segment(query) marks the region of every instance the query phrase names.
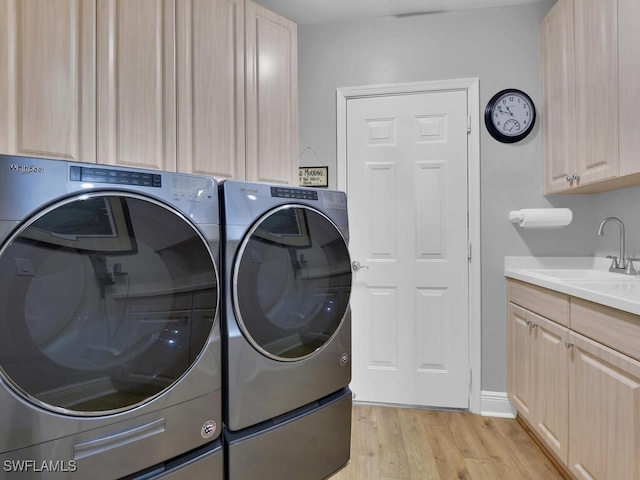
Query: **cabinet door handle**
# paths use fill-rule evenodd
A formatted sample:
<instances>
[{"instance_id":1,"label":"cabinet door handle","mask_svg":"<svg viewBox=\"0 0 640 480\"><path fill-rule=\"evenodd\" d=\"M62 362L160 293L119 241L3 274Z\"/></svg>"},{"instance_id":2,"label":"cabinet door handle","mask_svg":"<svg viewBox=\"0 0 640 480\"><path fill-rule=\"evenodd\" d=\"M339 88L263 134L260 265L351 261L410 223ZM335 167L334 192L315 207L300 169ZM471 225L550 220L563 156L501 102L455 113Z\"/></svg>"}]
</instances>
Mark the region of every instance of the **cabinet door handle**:
<instances>
[{"instance_id":1,"label":"cabinet door handle","mask_svg":"<svg viewBox=\"0 0 640 480\"><path fill-rule=\"evenodd\" d=\"M567 176L566 179L567 182L571 182L580 180L580 175L579 175L576 173Z\"/></svg>"},{"instance_id":2,"label":"cabinet door handle","mask_svg":"<svg viewBox=\"0 0 640 480\"><path fill-rule=\"evenodd\" d=\"M564 344L567 349L573 348L574 344L568 340L566 340Z\"/></svg>"}]
</instances>

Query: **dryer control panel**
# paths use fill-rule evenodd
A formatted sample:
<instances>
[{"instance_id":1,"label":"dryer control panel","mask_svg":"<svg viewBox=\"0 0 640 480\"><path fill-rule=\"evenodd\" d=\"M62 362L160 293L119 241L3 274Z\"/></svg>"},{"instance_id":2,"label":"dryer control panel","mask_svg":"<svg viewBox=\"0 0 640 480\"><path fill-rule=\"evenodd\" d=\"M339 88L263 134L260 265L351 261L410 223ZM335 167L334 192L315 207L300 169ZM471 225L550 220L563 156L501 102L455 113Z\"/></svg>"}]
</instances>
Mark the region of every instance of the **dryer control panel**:
<instances>
[{"instance_id":1,"label":"dryer control panel","mask_svg":"<svg viewBox=\"0 0 640 480\"><path fill-rule=\"evenodd\" d=\"M71 166L69 180L74 181L92 182L125 185L135 185L160 188L162 187L162 176L157 174L127 170L123 170L91 167Z\"/></svg>"}]
</instances>

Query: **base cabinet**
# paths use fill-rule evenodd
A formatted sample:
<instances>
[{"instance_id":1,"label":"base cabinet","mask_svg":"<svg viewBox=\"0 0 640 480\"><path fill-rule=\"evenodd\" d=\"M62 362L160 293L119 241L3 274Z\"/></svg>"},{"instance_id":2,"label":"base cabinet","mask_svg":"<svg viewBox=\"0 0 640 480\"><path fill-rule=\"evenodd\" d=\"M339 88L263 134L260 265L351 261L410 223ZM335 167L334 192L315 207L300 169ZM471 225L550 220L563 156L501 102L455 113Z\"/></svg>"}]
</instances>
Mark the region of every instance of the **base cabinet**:
<instances>
[{"instance_id":1,"label":"base cabinet","mask_svg":"<svg viewBox=\"0 0 640 480\"><path fill-rule=\"evenodd\" d=\"M508 396L518 412L545 446L576 480L640 480L640 359L629 356L634 346L628 338L640 338L640 317L566 296L567 310L566 321L559 315L558 302L554 306L550 300L557 297L557 293L521 282L509 280L507 337L508 341ZM608 323L607 335L601 338L596 334L603 329L592 319L598 319ZM619 340L613 332L624 332Z\"/></svg>"},{"instance_id":2,"label":"base cabinet","mask_svg":"<svg viewBox=\"0 0 640 480\"><path fill-rule=\"evenodd\" d=\"M577 333L570 333L569 340L572 345L570 375L570 430L568 467L577 478L583 480L632 480L640 478L640 363Z\"/></svg>"},{"instance_id":3,"label":"base cabinet","mask_svg":"<svg viewBox=\"0 0 640 480\"><path fill-rule=\"evenodd\" d=\"M509 388L509 397L521 414L559 459L566 461L568 448L568 400L569 358L565 344L568 339L568 329L518 306L512 303L509 307L509 324L508 329L509 347L508 361Z\"/></svg>"},{"instance_id":4,"label":"base cabinet","mask_svg":"<svg viewBox=\"0 0 640 480\"><path fill-rule=\"evenodd\" d=\"M511 401L517 409L519 414L524 417L532 424L533 394L534 389L535 335L530 326L527 311L511 303L509 306L507 331L508 341L508 395Z\"/></svg>"}]
</instances>

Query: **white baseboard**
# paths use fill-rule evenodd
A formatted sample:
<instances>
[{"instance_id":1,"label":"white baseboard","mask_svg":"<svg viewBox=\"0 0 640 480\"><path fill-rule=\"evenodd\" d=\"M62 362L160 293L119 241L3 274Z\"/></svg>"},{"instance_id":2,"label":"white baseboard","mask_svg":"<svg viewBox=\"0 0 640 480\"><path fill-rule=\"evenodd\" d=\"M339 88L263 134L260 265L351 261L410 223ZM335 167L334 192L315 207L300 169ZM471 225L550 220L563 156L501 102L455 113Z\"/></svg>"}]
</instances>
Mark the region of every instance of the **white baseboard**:
<instances>
[{"instance_id":1,"label":"white baseboard","mask_svg":"<svg viewBox=\"0 0 640 480\"><path fill-rule=\"evenodd\" d=\"M516 409L511 404L508 399L507 393L505 392L481 391L481 409L480 414L483 416L487 416L509 418L516 418Z\"/></svg>"}]
</instances>

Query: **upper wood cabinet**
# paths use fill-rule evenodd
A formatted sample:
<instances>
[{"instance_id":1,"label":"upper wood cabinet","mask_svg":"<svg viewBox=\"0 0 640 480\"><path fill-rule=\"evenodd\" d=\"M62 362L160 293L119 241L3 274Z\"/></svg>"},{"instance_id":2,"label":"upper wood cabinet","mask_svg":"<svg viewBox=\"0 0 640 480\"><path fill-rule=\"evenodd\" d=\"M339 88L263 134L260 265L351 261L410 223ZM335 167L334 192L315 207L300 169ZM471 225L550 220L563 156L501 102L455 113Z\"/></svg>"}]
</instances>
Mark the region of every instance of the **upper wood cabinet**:
<instances>
[{"instance_id":1,"label":"upper wood cabinet","mask_svg":"<svg viewBox=\"0 0 640 480\"><path fill-rule=\"evenodd\" d=\"M640 163L633 156L640 144L637 133L639 123L635 113L640 105L640 69L635 59L640 55L640 35L636 26L640 20L640 8L635 0L601 0L594 2L559 0L541 23L541 58L543 109L543 152L545 193L593 193L640 184Z\"/></svg>"},{"instance_id":2,"label":"upper wood cabinet","mask_svg":"<svg viewBox=\"0 0 640 480\"><path fill-rule=\"evenodd\" d=\"M640 61L640 27L640 2L636 0L618 0L618 48L619 112L619 174L633 179L633 184L639 184L640 162L637 158L640 151L640 119L638 113L640 109Z\"/></svg>"},{"instance_id":3,"label":"upper wood cabinet","mask_svg":"<svg viewBox=\"0 0 640 480\"><path fill-rule=\"evenodd\" d=\"M0 118L0 152L210 175L219 178L297 184L298 133L297 114L297 25L247 0L0 0Z\"/></svg>"},{"instance_id":4,"label":"upper wood cabinet","mask_svg":"<svg viewBox=\"0 0 640 480\"><path fill-rule=\"evenodd\" d=\"M576 163L577 173L580 177L577 181L578 186L618 175L618 110L617 39L617 0L600 0L595 2L575 1L573 6L574 16L575 87Z\"/></svg>"},{"instance_id":5,"label":"upper wood cabinet","mask_svg":"<svg viewBox=\"0 0 640 480\"><path fill-rule=\"evenodd\" d=\"M575 138L574 111L575 107L574 84L575 80L573 47L574 43L573 28L573 0L560 0L546 15L541 24L541 65L542 87L542 108L543 112L542 131L545 193L551 193L566 189L573 175L577 171L575 160Z\"/></svg>"},{"instance_id":6,"label":"upper wood cabinet","mask_svg":"<svg viewBox=\"0 0 640 480\"><path fill-rule=\"evenodd\" d=\"M180 0L177 4L177 49L178 129L178 170L182 172L205 174L221 179L226 178L245 179L244 78L244 2L240 0Z\"/></svg>"},{"instance_id":7,"label":"upper wood cabinet","mask_svg":"<svg viewBox=\"0 0 640 480\"><path fill-rule=\"evenodd\" d=\"M178 49L178 169L183 172L208 174L220 179L230 178L277 183L297 184L298 121L297 116L297 28L296 24L248 0L185 0L178 3L177 41Z\"/></svg>"},{"instance_id":8,"label":"upper wood cabinet","mask_svg":"<svg viewBox=\"0 0 640 480\"><path fill-rule=\"evenodd\" d=\"M262 7L251 1L247 0L245 13L246 17L246 130L247 180L283 183L297 185L298 129L297 40L297 28L296 24Z\"/></svg>"},{"instance_id":9,"label":"upper wood cabinet","mask_svg":"<svg viewBox=\"0 0 640 480\"><path fill-rule=\"evenodd\" d=\"M176 171L176 106L175 83L175 0L98 0L97 33L98 155L98 163Z\"/></svg>"},{"instance_id":10,"label":"upper wood cabinet","mask_svg":"<svg viewBox=\"0 0 640 480\"><path fill-rule=\"evenodd\" d=\"M0 113L0 152L15 155L46 157L89 162L96 162L96 109L95 90L96 86L95 53L95 2L83 0L0 0Z\"/></svg>"}]
</instances>

